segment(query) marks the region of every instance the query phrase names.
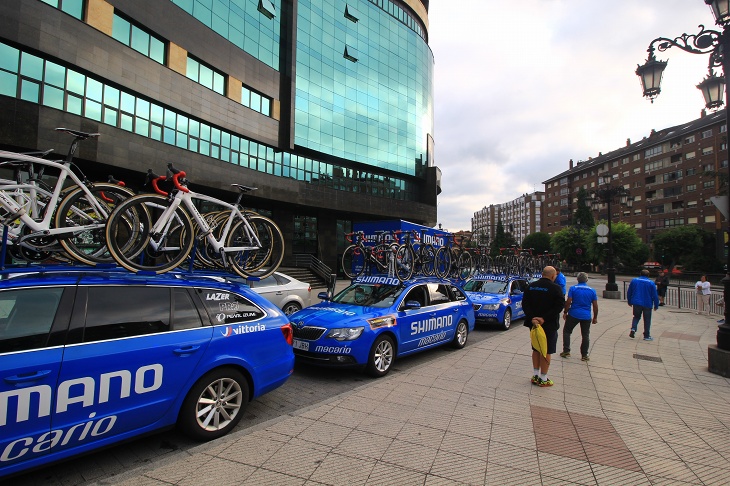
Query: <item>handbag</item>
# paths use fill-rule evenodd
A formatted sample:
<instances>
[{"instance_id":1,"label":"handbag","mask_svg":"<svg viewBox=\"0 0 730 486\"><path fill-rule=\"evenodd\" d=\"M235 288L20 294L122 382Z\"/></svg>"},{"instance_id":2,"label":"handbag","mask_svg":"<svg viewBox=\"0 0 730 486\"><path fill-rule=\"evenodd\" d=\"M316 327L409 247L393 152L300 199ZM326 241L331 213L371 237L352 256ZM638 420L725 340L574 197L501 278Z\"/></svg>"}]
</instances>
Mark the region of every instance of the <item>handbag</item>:
<instances>
[{"instance_id":1,"label":"handbag","mask_svg":"<svg viewBox=\"0 0 730 486\"><path fill-rule=\"evenodd\" d=\"M531 343L534 350L540 353L543 357L547 357L547 342L546 335L542 326L538 325L533 325L530 332Z\"/></svg>"}]
</instances>

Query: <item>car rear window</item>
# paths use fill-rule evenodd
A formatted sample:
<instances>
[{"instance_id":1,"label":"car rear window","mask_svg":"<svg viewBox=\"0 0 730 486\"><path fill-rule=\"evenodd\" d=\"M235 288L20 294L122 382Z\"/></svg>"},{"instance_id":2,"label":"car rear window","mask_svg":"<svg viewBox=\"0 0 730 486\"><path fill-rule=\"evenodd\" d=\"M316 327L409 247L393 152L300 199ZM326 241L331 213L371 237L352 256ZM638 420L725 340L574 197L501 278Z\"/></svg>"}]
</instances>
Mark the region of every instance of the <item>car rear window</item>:
<instances>
[{"instance_id":1,"label":"car rear window","mask_svg":"<svg viewBox=\"0 0 730 486\"><path fill-rule=\"evenodd\" d=\"M228 324L252 321L260 319L266 316L265 312L249 300L242 296L233 292L217 289L198 289L199 294L209 314L211 321L214 325Z\"/></svg>"}]
</instances>

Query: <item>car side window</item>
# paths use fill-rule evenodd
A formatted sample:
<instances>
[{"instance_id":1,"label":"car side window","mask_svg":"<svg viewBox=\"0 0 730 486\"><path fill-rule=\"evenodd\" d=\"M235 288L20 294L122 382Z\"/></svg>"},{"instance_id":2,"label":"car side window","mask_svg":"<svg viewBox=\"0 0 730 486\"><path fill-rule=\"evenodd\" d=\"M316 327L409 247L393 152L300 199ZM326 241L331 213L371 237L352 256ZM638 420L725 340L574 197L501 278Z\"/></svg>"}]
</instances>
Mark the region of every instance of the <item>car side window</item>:
<instances>
[{"instance_id":1,"label":"car side window","mask_svg":"<svg viewBox=\"0 0 730 486\"><path fill-rule=\"evenodd\" d=\"M215 325L227 324L245 322L257 320L266 316L265 312L246 298L233 292L217 289L197 289L209 315L211 322Z\"/></svg>"},{"instance_id":2,"label":"car side window","mask_svg":"<svg viewBox=\"0 0 730 486\"><path fill-rule=\"evenodd\" d=\"M427 302L425 291L425 287L421 285L417 285L411 289L403 300L403 303L410 301L414 301L419 303L421 307L425 307Z\"/></svg>"},{"instance_id":3,"label":"car side window","mask_svg":"<svg viewBox=\"0 0 730 486\"><path fill-rule=\"evenodd\" d=\"M529 287L529 283L528 282L524 280L520 280L519 282L520 286L520 289L523 293L527 291Z\"/></svg>"},{"instance_id":4,"label":"car side window","mask_svg":"<svg viewBox=\"0 0 730 486\"><path fill-rule=\"evenodd\" d=\"M430 305L437 305L443 303L450 302L447 286L443 284L430 283L428 286L430 298Z\"/></svg>"},{"instance_id":5,"label":"car side window","mask_svg":"<svg viewBox=\"0 0 730 486\"><path fill-rule=\"evenodd\" d=\"M196 307L191 298L187 290L182 288L173 289L173 329L176 330L198 328L203 326L201 319Z\"/></svg>"},{"instance_id":6,"label":"car side window","mask_svg":"<svg viewBox=\"0 0 730 486\"><path fill-rule=\"evenodd\" d=\"M466 295L459 288L455 286L451 286L451 291L455 301L462 301L466 300Z\"/></svg>"},{"instance_id":7,"label":"car side window","mask_svg":"<svg viewBox=\"0 0 730 486\"><path fill-rule=\"evenodd\" d=\"M259 281L255 282L254 286L259 288L262 287L270 287L279 285L279 283L275 277L275 276L271 275Z\"/></svg>"},{"instance_id":8,"label":"car side window","mask_svg":"<svg viewBox=\"0 0 730 486\"><path fill-rule=\"evenodd\" d=\"M165 332L170 330L170 289L161 287L109 286L102 286L96 287L90 286L88 290L87 309L83 341L88 342L123 338Z\"/></svg>"},{"instance_id":9,"label":"car side window","mask_svg":"<svg viewBox=\"0 0 730 486\"><path fill-rule=\"evenodd\" d=\"M45 347L63 292L63 288L40 288L38 289L24 289L10 290L0 293L0 353L21 351Z\"/></svg>"}]
</instances>

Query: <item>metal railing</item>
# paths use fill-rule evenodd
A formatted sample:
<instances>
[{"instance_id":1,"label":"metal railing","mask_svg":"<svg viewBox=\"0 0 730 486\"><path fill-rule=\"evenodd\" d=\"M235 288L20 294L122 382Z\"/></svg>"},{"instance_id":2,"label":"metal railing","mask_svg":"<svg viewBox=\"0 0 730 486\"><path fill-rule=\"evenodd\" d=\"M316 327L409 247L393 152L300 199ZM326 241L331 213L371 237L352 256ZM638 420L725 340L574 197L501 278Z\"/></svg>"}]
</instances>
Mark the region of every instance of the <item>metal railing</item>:
<instances>
[{"instance_id":1,"label":"metal railing","mask_svg":"<svg viewBox=\"0 0 730 486\"><path fill-rule=\"evenodd\" d=\"M333 272L328 266L311 254L294 254L294 263L296 267L305 267L310 269L322 278L328 283L331 281Z\"/></svg>"},{"instance_id":2,"label":"metal railing","mask_svg":"<svg viewBox=\"0 0 730 486\"><path fill-rule=\"evenodd\" d=\"M693 284L688 284L670 285L667 289L666 294L664 299L665 305L676 307L680 309L698 310L697 301L697 294ZM722 290L717 289L713 289L710 298L710 314L724 315L724 308L716 303L722 298L723 294ZM631 282L623 282L623 299L625 299L629 283Z\"/></svg>"}]
</instances>

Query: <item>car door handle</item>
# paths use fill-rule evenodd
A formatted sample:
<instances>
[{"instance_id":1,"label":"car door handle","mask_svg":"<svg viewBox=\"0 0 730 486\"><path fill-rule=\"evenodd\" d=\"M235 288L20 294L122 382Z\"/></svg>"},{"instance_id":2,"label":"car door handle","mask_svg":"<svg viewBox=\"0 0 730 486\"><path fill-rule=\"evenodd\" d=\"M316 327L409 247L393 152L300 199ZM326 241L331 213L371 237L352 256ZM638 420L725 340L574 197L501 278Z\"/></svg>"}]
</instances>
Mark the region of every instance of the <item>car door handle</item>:
<instances>
[{"instance_id":1,"label":"car door handle","mask_svg":"<svg viewBox=\"0 0 730 486\"><path fill-rule=\"evenodd\" d=\"M190 345L192 346L187 346L182 348L178 348L172 351L176 354L181 355L190 354L195 352L201 347L198 345Z\"/></svg>"},{"instance_id":2,"label":"car door handle","mask_svg":"<svg viewBox=\"0 0 730 486\"><path fill-rule=\"evenodd\" d=\"M283 295L283 292L281 291L279 291L275 294L278 295Z\"/></svg>"},{"instance_id":3,"label":"car door handle","mask_svg":"<svg viewBox=\"0 0 730 486\"><path fill-rule=\"evenodd\" d=\"M14 384L35 381L45 377L51 373L51 370L41 370L25 374L6 377L4 379L7 383Z\"/></svg>"}]
</instances>

